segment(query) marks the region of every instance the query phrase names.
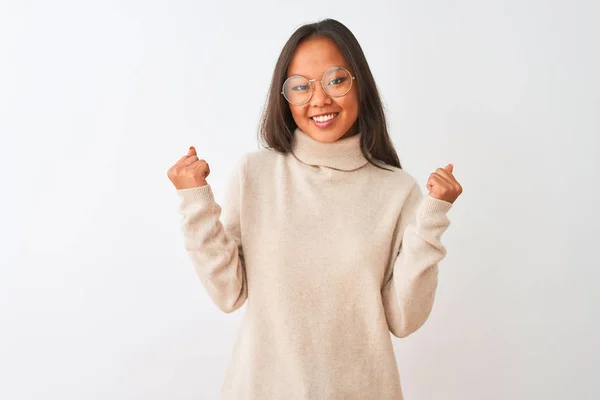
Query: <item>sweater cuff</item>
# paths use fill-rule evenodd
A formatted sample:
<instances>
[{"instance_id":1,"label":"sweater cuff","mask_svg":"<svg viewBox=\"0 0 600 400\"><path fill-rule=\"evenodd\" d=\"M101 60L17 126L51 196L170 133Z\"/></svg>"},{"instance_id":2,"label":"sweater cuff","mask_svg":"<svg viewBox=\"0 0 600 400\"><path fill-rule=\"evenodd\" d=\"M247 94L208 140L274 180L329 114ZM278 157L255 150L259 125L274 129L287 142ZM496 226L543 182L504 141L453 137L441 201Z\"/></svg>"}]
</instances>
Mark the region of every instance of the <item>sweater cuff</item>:
<instances>
[{"instance_id":1,"label":"sweater cuff","mask_svg":"<svg viewBox=\"0 0 600 400\"><path fill-rule=\"evenodd\" d=\"M446 214L452 208L453 204L449 202L442 200L437 199L428 194L422 201L420 205L418 215L425 216L439 214Z\"/></svg>"},{"instance_id":2,"label":"sweater cuff","mask_svg":"<svg viewBox=\"0 0 600 400\"><path fill-rule=\"evenodd\" d=\"M214 198L212 190L210 183L199 187L184 189L177 190L177 193L182 201L187 204L188 203L200 202L205 203L210 203L214 202Z\"/></svg>"}]
</instances>

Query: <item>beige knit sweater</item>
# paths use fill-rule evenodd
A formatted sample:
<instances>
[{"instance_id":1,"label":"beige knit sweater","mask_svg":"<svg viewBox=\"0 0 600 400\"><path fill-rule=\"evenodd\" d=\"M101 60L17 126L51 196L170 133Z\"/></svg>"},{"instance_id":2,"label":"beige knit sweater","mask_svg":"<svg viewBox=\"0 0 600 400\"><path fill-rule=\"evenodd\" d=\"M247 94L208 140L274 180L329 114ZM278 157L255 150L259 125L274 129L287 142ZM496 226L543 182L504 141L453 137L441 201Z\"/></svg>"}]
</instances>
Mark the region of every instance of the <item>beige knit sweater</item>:
<instances>
[{"instance_id":1,"label":"beige knit sweater","mask_svg":"<svg viewBox=\"0 0 600 400\"><path fill-rule=\"evenodd\" d=\"M423 325L431 311L437 284L438 264L446 253L440 239L450 222L446 215L452 204L423 195L415 179L401 169L381 170L368 163L361 154L358 135L327 144L315 141L303 132L296 129L293 153L283 155L266 149L247 153L238 164L230 181L222 208L215 202L210 185L178 191L185 247L204 287L216 305L224 312L231 312L246 304L245 313L221 390L221 399L287 400L292 399L403 399L390 332L398 337L407 336Z\"/></svg>"}]
</instances>

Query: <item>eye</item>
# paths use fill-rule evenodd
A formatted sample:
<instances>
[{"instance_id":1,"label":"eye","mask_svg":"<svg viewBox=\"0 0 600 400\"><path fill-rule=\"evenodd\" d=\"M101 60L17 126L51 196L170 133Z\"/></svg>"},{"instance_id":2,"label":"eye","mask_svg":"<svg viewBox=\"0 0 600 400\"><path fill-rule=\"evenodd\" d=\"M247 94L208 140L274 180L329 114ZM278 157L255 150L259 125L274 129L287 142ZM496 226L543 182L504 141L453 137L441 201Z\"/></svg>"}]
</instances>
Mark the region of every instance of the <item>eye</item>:
<instances>
[{"instance_id":1,"label":"eye","mask_svg":"<svg viewBox=\"0 0 600 400\"><path fill-rule=\"evenodd\" d=\"M341 84L346 81L347 78L343 77L338 77L340 78L335 78L329 81L328 85L337 85Z\"/></svg>"},{"instance_id":2,"label":"eye","mask_svg":"<svg viewBox=\"0 0 600 400\"><path fill-rule=\"evenodd\" d=\"M309 90L309 86L305 85L300 85L290 88L294 91L304 91Z\"/></svg>"}]
</instances>

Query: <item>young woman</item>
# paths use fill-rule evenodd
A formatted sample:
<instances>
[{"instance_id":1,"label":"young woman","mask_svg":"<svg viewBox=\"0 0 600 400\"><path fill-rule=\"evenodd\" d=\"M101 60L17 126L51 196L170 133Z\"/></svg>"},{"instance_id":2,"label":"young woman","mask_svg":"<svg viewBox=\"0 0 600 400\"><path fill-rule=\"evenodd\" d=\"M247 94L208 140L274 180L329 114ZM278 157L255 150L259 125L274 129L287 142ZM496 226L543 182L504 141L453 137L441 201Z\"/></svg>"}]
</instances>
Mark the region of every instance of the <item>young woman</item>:
<instances>
[{"instance_id":1,"label":"young woman","mask_svg":"<svg viewBox=\"0 0 600 400\"><path fill-rule=\"evenodd\" d=\"M354 35L342 24L332 19L300 27L287 41L276 64L268 101L260 129L266 149L248 153L236 165L222 207L216 203L206 177L211 173L207 161L198 158L194 147L169 170L168 176L179 192L185 247L206 290L219 309L229 313L246 304L245 313L220 395L225 399L402 399L402 391L390 333L403 338L422 326L431 312L437 283L438 265L446 253L440 239L450 222L446 214L463 190L452 174L452 165L437 169L428 177L426 197L413 177L403 171L387 131L381 100L364 54Z\"/></svg>"}]
</instances>

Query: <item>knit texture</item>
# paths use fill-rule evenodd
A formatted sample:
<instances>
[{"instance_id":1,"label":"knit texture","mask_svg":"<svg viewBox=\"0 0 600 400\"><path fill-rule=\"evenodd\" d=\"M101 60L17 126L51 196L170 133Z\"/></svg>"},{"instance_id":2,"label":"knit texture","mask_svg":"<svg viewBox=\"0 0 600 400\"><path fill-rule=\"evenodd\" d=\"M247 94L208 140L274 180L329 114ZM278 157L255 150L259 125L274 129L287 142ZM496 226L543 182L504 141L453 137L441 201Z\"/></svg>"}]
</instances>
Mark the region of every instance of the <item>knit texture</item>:
<instances>
[{"instance_id":1,"label":"knit texture","mask_svg":"<svg viewBox=\"0 0 600 400\"><path fill-rule=\"evenodd\" d=\"M422 193L415 179L403 170L387 166L389 172L369 164L360 151L360 134L331 143L320 143L297 129L294 133L293 152L283 155L273 151L261 150L245 154L237 164L227 187L222 207L215 202L210 184L196 188L179 190L181 221L185 247L203 285L217 307L228 314L247 304L221 391L221 399L258 399L262 400L301 399L402 399L401 384L390 333L398 337L405 337L420 328L431 313L437 284L438 266L446 251L440 238L450 223L447 214L452 205Z\"/></svg>"}]
</instances>

